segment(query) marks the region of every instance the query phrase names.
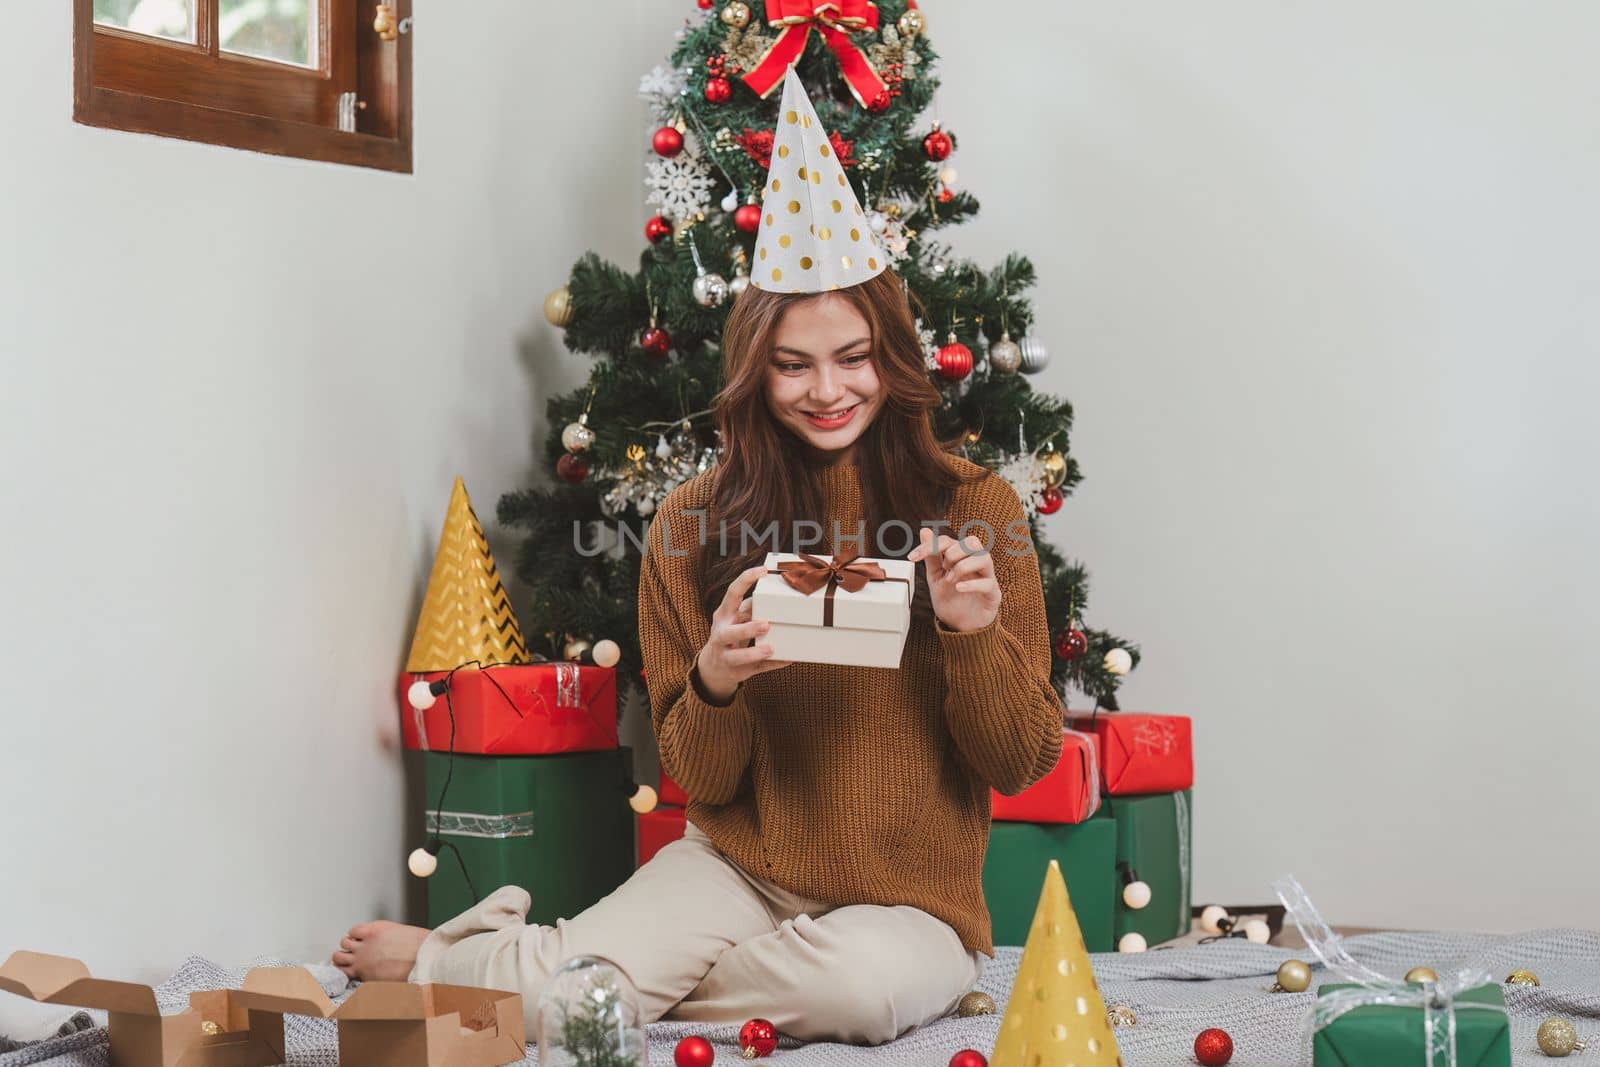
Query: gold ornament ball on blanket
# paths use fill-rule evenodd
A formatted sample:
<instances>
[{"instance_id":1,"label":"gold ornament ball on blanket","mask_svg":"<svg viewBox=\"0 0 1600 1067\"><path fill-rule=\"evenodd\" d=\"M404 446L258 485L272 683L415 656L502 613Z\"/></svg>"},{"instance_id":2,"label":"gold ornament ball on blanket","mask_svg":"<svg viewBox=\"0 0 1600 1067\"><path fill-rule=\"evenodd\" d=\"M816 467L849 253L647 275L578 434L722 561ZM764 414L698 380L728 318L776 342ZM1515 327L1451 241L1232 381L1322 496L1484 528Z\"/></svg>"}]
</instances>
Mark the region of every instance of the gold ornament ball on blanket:
<instances>
[{"instance_id":1,"label":"gold ornament ball on blanket","mask_svg":"<svg viewBox=\"0 0 1600 1067\"><path fill-rule=\"evenodd\" d=\"M964 995L958 1003L957 1012L958 1016L964 1018L995 1014L997 1007L995 1001L988 994L975 990Z\"/></svg>"},{"instance_id":2,"label":"gold ornament ball on blanket","mask_svg":"<svg viewBox=\"0 0 1600 1067\"><path fill-rule=\"evenodd\" d=\"M1311 977L1310 967L1303 960L1286 960L1279 968L1276 975L1277 991L1296 993L1302 992L1309 988Z\"/></svg>"},{"instance_id":3,"label":"gold ornament ball on blanket","mask_svg":"<svg viewBox=\"0 0 1600 1067\"><path fill-rule=\"evenodd\" d=\"M1536 1038L1538 1046L1546 1055L1554 1057L1564 1057L1577 1050L1581 1050L1584 1046L1578 1039L1576 1030L1572 1023L1562 1018L1552 1017L1542 1022L1537 1031Z\"/></svg>"},{"instance_id":4,"label":"gold ornament ball on blanket","mask_svg":"<svg viewBox=\"0 0 1600 1067\"><path fill-rule=\"evenodd\" d=\"M1425 966L1417 966L1408 971L1403 978L1408 983L1438 983L1438 974L1432 969Z\"/></svg>"},{"instance_id":5,"label":"gold ornament ball on blanket","mask_svg":"<svg viewBox=\"0 0 1600 1067\"><path fill-rule=\"evenodd\" d=\"M1107 1010L1107 1019L1111 1026L1118 1029L1135 1026L1137 1022L1136 1013L1129 1007L1125 1005L1117 1005Z\"/></svg>"},{"instance_id":6,"label":"gold ornament ball on blanket","mask_svg":"<svg viewBox=\"0 0 1600 1067\"><path fill-rule=\"evenodd\" d=\"M1536 974L1528 970L1518 969L1510 973L1505 980L1505 984L1536 987L1540 986L1540 982Z\"/></svg>"}]
</instances>

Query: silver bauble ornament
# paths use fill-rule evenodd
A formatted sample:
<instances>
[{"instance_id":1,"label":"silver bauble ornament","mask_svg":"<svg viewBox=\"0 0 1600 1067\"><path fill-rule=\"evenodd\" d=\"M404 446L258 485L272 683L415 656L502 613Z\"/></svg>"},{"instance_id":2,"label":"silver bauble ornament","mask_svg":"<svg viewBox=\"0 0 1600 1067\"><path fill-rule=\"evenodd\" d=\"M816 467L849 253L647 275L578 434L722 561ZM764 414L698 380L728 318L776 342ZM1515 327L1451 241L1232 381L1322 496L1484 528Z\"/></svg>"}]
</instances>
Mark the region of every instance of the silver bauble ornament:
<instances>
[{"instance_id":1,"label":"silver bauble ornament","mask_svg":"<svg viewBox=\"0 0 1600 1067\"><path fill-rule=\"evenodd\" d=\"M1021 365L1020 370L1025 374L1035 374L1042 370L1048 365L1050 357L1042 341L1032 336L1025 336L1018 342L1021 354Z\"/></svg>"},{"instance_id":2,"label":"silver bauble ornament","mask_svg":"<svg viewBox=\"0 0 1600 1067\"><path fill-rule=\"evenodd\" d=\"M658 441L655 447L654 452L655 456L660 460L664 461L670 458L672 454L672 447L669 443L664 435L658 435Z\"/></svg>"},{"instance_id":3,"label":"silver bauble ornament","mask_svg":"<svg viewBox=\"0 0 1600 1067\"><path fill-rule=\"evenodd\" d=\"M685 428L675 431L671 439L671 446L672 452L685 457L692 456L698 445L693 433Z\"/></svg>"},{"instance_id":4,"label":"silver bauble ornament","mask_svg":"<svg viewBox=\"0 0 1600 1067\"><path fill-rule=\"evenodd\" d=\"M744 293L750 284L750 280L749 275L741 271L734 276L729 282L730 295L736 297Z\"/></svg>"},{"instance_id":5,"label":"silver bauble ornament","mask_svg":"<svg viewBox=\"0 0 1600 1067\"><path fill-rule=\"evenodd\" d=\"M1008 375L1015 374L1023 364L1022 349L1010 337L1009 332L1003 332L1001 339L992 344L988 351L988 359L992 369L998 373Z\"/></svg>"},{"instance_id":6,"label":"silver bauble ornament","mask_svg":"<svg viewBox=\"0 0 1600 1067\"><path fill-rule=\"evenodd\" d=\"M713 272L703 272L696 277L692 284L692 293L697 303L704 307L712 308L720 306L727 300L730 290L728 281L721 275Z\"/></svg>"},{"instance_id":7,"label":"silver bauble ornament","mask_svg":"<svg viewBox=\"0 0 1600 1067\"><path fill-rule=\"evenodd\" d=\"M564 448L570 453L577 453L588 449L593 445L595 438L594 431L587 426L587 412L579 417L578 421L567 425L564 429L561 437Z\"/></svg>"}]
</instances>

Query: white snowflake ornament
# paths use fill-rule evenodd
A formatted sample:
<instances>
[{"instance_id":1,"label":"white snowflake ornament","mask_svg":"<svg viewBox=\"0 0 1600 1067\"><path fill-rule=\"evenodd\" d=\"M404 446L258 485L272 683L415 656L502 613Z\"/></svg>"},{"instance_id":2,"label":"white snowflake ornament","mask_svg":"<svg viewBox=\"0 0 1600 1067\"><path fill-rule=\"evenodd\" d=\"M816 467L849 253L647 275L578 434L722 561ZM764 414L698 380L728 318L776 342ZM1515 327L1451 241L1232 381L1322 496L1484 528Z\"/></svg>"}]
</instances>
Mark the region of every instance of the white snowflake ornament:
<instances>
[{"instance_id":1,"label":"white snowflake ornament","mask_svg":"<svg viewBox=\"0 0 1600 1067\"><path fill-rule=\"evenodd\" d=\"M690 219L706 211L710 204L713 179L711 170L686 152L670 159L658 158L650 161L645 182L648 189L647 203L658 207L661 214L676 220Z\"/></svg>"}]
</instances>

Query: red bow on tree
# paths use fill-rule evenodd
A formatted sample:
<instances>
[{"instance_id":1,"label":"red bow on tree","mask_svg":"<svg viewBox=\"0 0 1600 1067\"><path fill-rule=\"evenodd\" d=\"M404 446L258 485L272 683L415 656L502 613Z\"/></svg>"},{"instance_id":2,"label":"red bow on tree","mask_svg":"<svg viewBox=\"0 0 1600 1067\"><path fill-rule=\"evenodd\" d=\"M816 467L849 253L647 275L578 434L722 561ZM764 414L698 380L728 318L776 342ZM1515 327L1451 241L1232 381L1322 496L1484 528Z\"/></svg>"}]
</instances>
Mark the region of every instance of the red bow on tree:
<instances>
[{"instance_id":1,"label":"red bow on tree","mask_svg":"<svg viewBox=\"0 0 1600 1067\"><path fill-rule=\"evenodd\" d=\"M839 61L841 71L855 99L866 108L888 88L861 47L849 38L851 33L878 30L879 15L876 5L869 0L767 0L768 24L783 33L752 70L743 76L747 84L764 99L779 83L787 68L801 58L813 27L819 31Z\"/></svg>"}]
</instances>

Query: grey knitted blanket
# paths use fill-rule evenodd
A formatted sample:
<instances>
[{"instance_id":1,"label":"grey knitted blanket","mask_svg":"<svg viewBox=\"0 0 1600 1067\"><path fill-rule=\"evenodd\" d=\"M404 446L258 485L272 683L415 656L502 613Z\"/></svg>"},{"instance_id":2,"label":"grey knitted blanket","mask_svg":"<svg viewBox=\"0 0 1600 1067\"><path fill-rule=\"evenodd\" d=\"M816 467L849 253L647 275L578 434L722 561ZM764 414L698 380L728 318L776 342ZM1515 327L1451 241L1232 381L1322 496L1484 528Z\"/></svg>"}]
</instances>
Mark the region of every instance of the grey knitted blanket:
<instances>
[{"instance_id":1,"label":"grey knitted blanket","mask_svg":"<svg viewBox=\"0 0 1600 1067\"><path fill-rule=\"evenodd\" d=\"M1162 949L1136 955L1097 954L1091 958L1107 1006L1124 1004L1136 1011L1138 1025L1115 1032L1127 1067L1191 1064L1193 1036L1206 1027L1221 1026L1234 1038L1236 1067L1283 1067L1310 1064L1310 1040L1304 1028L1315 993L1270 994L1277 965L1297 953L1235 939L1206 945ZM1345 939L1355 959L1384 973L1398 975L1421 963L1439 970L1477 964L1500 976L1520 967L1535 971L1543 982L1540 988L1505 987L1515 1064L1533 1067L1549 1063L1533 1043L1538 1022L1553 1014L1571 1019L1593 1049L1600 1045L1600 932L1548 930L1505 936L1423 933L1367 935ZM946 1018L877 1048L783 1041L772 1058L792 1067L941 1067L960 1049L992 1050L1000 1022L999 1015L968 1019ZM0 1055L0 1067L109 1067L105 1030L96 1029ZM649 1028L649 1067L671 1067L675 1043L687 1034L699 1032L716 1046L718 1064L740 1064L736 1025L709 1028L680 1023L656 1023ZM244 975L192 957L156 991L163 1011L181 1011L191 990L239 986ZM289 1063L298 1067L333 1067L337 1062L334 1023L291 1015L288 1019ZM1001 948L978 986L995 997L1002 1013L1021 955L1019 948ZM336 998L347 992L336 975L324 984ZM256 965L282 965L283 961L259 960ZM1330 977L1314 969L1316 984Z\"/></svg>"}]
</instances>

